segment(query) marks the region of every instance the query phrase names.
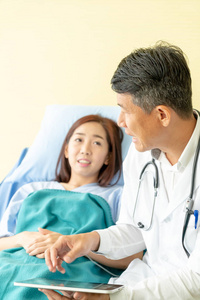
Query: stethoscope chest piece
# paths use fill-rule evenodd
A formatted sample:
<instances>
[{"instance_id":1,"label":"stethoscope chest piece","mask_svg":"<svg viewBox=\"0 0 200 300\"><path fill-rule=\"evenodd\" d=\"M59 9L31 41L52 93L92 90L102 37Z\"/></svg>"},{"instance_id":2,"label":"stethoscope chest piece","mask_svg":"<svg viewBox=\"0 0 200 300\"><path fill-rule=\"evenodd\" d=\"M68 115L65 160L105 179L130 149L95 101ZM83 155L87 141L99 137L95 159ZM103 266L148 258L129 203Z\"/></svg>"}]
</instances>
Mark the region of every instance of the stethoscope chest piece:
<instances>
[{"instance_id":1,"label":"stethoscope chest piece","mask_svg":"<svg viewBox=\"0 0 200 300\"><path fill-rule=\"evenodd\" d=\"M154 213L156 198L157 198L158 188L159 183L158 168L156 164L154 159L152 159L152 161L147 162L143 168L140 174L139 179L139 183L136 198L135 204L133 212L133 222L137 227L146 231L147 231L151 229ZM149 202L144 205L150 207L144 207L138 208L139 204L139 202L142 203L144 202L138 199L147 198L147 194L149 198ZM147 220L147 216L145 215L145 211L147 211L148 209L148 216L150 213L150 218L148 222ZM140 217L144 219L145 219L145 223L140 220Z\"/></svg>"},{"instance_id":2,"label":"stethoscope chest piece","mask_svg":"<svg viewBox=\"0 0 200 300\"><path fill-rule=\"evenodd\" d=\"M158 168L156 164L154 159L151 161L147 162L142 169L139 178L138 190L137 191L135 203L133 211L133 224L140 229L147 231L151 229L153 220L156 200L158 194L159 180ZM199 138L197 146L194 157L192 172L191 181L191 185L190 194L186 202L185 217L182 234L182 245L188 257L190 255L185 246L184 243L185 236L189 221L191 215L194 215L195 221L194 228L196 229L198 224L199 210L193 210L193 206L194 202L193 198L195 181L196 175L196 171L198 160L200 148L200 136ZM147 221L148 217L145 215L144 210L150 215L149 221ZM142 203L146 207L141 208ZM146 198L146 201L141 200ZM200 113L197 111L199 115Z\"/></svg>"}]
</instances>

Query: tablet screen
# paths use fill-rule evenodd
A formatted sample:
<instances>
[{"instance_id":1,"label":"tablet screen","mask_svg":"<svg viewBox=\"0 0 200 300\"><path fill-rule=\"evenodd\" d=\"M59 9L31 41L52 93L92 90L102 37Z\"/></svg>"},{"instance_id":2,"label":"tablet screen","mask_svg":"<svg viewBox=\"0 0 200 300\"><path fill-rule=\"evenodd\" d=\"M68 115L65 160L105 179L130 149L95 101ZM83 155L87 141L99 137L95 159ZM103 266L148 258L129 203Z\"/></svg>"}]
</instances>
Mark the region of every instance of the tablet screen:
<instances>
[{"instance_id":1,"label":"tablet screen","mask_svg":"<svg viewBox=\"0 0 200 300\"><path fill-rule=\"evenodd\" d=\"M96 283L78 282L74 281L60 280L53 280L42 278L33 278L35 279L23 280L25 281L14 282L15 287L16 286L20 286L36 288L50 289L54 290L67 291L74 291L93 293L100 293L107 294L114 293L122 289L123 285L108 284Z\"/></svg>"}]
</instances>

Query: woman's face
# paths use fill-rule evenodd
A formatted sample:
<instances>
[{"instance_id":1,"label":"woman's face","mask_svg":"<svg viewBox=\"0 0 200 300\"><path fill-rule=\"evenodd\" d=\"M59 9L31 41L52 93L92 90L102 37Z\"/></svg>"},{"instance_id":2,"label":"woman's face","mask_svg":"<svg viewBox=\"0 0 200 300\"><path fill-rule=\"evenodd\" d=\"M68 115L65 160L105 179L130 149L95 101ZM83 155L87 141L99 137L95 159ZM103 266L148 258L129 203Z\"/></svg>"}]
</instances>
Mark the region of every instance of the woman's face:
<instances>
[{"instance_id":1,"label":"woman's face","mask_svg":"<svg viewBox=\"0 0 200 300\"><path fill-rule=\"evenodd\" d=\"M78 176L87 180L87 183L97 182L99 172L103 164L108 164L108 153L109 147L106 136L106 133L102 125L96 122L89 122L83 124L76 129L71 137L67 146L65 150L65 156L68 160L71 168L71 178L74 176Z\"/></svg>"}]
</instances>

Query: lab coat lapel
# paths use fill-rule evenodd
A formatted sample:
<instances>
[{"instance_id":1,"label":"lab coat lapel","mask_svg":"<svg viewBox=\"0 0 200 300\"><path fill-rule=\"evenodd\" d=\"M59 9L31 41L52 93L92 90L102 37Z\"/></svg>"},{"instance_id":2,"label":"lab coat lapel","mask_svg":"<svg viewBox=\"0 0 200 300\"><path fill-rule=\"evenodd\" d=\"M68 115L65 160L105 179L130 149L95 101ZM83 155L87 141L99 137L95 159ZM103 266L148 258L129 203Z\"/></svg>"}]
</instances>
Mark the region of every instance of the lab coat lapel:
<instances>
[{"instance_id":1,"label":"lab coat lapel","mask_svg":"<svg viewBox=\"0 0 200 300\"><path fill-rule=\"evenodd\" d=\"M179 182L174 190L174 191L170 200L170 202L168 202L168 204L162 218L162 221L166 219L178 206L184 202L186 202L187 197L188 199L190 189L189 185L185 182Z\"/></svg>"},{"instance_id":2,"label":"lab coat lapel","mask_svg":"<svg viewBox=\"0 0 200 300\"><path fill-rule=\"evenodd\" d=\"M184 171L184 176L183 173L180 179L177 183L172 194L172 196L167 206L164 214L163 215L162 220L163 220L169 216L179 205L186 202L186 200L189 196L191 188L192 172L192 167L193 161L191 161ZM195 181L195 186L194 190L196 189L200 182L200 172L198 172L198 167L199 169L200 165L198 164ZM163 178L160 179L163 181ZM160 183L163 184L163 182Z\"/></svg>"}]
</instances>

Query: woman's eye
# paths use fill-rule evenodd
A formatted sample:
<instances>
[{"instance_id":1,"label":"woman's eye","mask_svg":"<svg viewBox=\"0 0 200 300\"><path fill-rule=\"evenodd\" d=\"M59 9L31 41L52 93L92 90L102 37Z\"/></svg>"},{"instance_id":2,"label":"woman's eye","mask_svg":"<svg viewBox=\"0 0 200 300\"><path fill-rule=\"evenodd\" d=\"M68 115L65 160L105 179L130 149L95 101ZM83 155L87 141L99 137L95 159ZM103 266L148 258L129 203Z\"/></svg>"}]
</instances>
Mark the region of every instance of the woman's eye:
<instances>
[{"instance_id":1,"label":"woman's eye","mask_svg":"<svg viewBox=\"0 0 200 300\"><path fill-rule=\"evenodd\" d=\"M101 146L101 143L97 141L95 141L94 144Z\"/></svg>"},{"instance_id":2,"label":"woman's eye","mask_svg":"<svg viewBox=\"0 0 200 300\"><path fill-rule=\"evenodd\" d=\"M80 138L76 138L75 141L80 142L83 140Z\"/></svg>"}]
</instances>

